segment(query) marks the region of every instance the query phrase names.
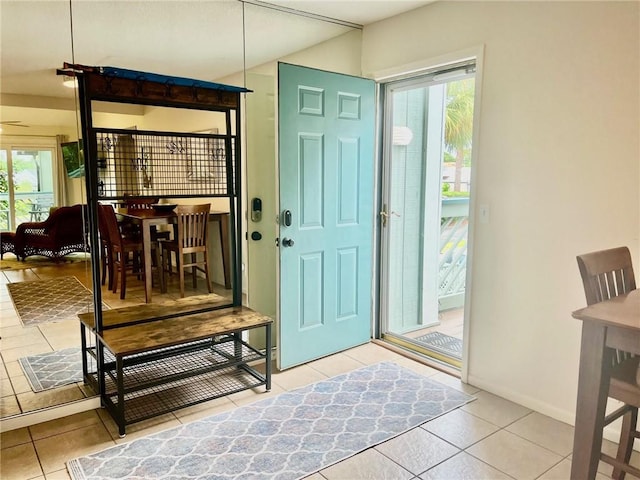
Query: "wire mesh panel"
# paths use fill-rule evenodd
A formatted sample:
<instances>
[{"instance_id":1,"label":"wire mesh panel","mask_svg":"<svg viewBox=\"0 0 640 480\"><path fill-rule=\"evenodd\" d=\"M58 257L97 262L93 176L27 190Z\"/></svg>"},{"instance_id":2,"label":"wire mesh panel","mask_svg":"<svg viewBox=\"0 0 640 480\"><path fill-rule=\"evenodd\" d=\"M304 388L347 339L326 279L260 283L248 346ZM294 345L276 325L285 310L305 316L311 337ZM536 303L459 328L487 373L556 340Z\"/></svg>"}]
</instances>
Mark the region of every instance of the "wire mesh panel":
<instances>
[{"instance_id":1,"label":"wire mesh panel","mask_svg":"<svg viewBox=\"0 0 640 480\"><path fill-rule=\"evenodd\" d=\"M94 129L96 134L98 174L98 199L118 199L128 196L175 197L209 197L234 196L235 137L230 135L210 134L181 134L132 130Z\"/></svg>"}]
</instances>

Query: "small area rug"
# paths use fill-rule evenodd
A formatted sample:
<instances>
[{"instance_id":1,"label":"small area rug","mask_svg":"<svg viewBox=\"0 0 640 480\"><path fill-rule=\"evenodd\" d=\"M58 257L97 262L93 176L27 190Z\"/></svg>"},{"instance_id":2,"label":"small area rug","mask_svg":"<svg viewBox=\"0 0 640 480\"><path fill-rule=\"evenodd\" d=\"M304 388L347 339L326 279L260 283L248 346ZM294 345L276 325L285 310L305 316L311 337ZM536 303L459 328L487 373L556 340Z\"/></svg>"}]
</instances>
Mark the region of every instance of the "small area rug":
<instances>
[{"instance_id":1,"label":"small area rug","mask_svg":"<svg viewBox=\"0 0 640 480\"><path fill-rule=\"evenodd\" d=\"M450 357L461 360L462 358L462 340L439 332L431 332L431 333L415 338L414 340L426 345L429 348L435 351Z\"/></svg>"},{"instance_id":2,"label":"small area rug","mask_svg":"<svg viewBox=\"0 0 640 480\"><path fill-rule=\"evenodd\" d=\"M197 421L109 448L100 452L69 461L67 467L73 480L140 479L233 479L284 480L304 477L405 432L470 401L472 397L390 362L369 366Z\"/></svg>"},{"instance_id":3,"label":"small area rug","mask_svg":"<svg viewBox=\"0 0 640 480\"><path fill-rule=\"evenodd\" d=\"M93 294L73 276L66 276L53 279L8 283L7 287L19 317L25 327L53 321L59 321L69 319L77 319L77 314L86 312L93 311ZM107 305L103 305L103 309L108 309Z\"/></svg>"},{"instance_id":4,"label":"small area rug","mask_svg":"<svg viewBox=\"0 0 640 480\"><path fill-rule=\"evenodd\" d=\"M78 347L73 347L62 350L20 358L19 363L23 370L34 392L38 392L82 381L82 366L81 349Z\"/></svg>"}]
</instances>

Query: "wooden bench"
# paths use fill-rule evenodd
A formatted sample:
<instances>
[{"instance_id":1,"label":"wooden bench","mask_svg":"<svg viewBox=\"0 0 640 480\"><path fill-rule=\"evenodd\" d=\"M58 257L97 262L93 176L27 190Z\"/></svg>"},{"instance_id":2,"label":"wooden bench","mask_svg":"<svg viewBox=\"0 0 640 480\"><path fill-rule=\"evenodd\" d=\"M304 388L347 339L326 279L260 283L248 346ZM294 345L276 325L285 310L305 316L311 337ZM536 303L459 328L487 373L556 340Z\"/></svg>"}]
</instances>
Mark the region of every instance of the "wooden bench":
<instances>
[{"instance_id":1,"label":"wooden bench","mask_svg":"<svg viewBox=\"0 0 640 480\"><path fill-rule=\"evenodd\" d=\"M267 391L271 388L271 335L272 319L245 307L228 307L228 300L214 295L204 295L161 304L149 304L104 311L102 332L95 332L93 312L79 315L82 330L83 370L84 380L100 392L103 405L110 413L118 425L120 435L124 437L126 425L185 407L230 394L264 385ZM266 331L266 352L259 352L242 339L242 332L263 327ZM97 344L89 347L86 341L86 328L94 332ZM264 374L254 368L254 363L264 363Z\"/></svg>"}]
</instances>

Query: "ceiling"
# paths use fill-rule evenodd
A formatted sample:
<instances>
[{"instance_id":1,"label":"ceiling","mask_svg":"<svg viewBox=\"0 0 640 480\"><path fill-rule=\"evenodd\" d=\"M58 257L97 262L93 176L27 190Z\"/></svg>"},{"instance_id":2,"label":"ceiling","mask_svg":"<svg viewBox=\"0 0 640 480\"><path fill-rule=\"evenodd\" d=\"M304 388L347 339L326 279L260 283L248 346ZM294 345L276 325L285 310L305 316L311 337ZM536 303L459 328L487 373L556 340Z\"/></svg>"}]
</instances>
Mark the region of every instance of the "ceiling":
<instances>
[{"instance_id":1,"label":"ceiling","mask_svg":"<svg viewBox=\"0 0 640 480\"><path fill-rule=\"evenodd\" d=\"M270 61L306 48L349 31L349 27L267 8L254 0L187 0L159 1L52 0L44 1L0 0L0 93L2 97L0 121L22 121L46 125L57 120L41 113L25 112L24 105L35 107L44 100L69 104L73 98L73 90L65 88L56 72L65 61L89 65L106 65L205 80L215 80ZM273 0L271 4L364 25L425 5L434 0L341 0ZM5 125L5 133L11 127L13 134L26 131Z\"/></svg>"}]
</instances>

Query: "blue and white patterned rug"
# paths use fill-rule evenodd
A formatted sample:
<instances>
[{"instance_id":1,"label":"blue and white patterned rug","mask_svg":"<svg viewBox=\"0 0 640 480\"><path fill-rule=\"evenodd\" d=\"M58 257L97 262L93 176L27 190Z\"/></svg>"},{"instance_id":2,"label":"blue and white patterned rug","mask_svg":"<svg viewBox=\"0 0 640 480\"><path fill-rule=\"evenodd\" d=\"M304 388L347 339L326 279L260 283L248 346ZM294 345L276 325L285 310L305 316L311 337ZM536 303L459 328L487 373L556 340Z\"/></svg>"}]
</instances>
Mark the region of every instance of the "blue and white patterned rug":
<instances>
[{"instance_id":1,"label":"blue and white patterned rug","mask_svg":"<svg viewBox=\"0 0 640 480\"><path fill-rule=\"evenodd\" d=\"M363 368L219 414L107 449L100 452L69 461L67 467L73 480L90 479L172 479L244 479L284 480L304 477L405 432L470 401L472 397L390 362L385 362Z\"/></svg>"},{"instance_id":2,"label":"blue and white patterned rug","mask_svg":"<svg viewBox=\"0 0 640 480\"><path fill-rule=\"evenodd\" d=\"M82 372L82 364L81 349L78 347L72 347L63 350L46 353L20 358L18 360L33 391L37 392L62 386L69 384L83 381Z\"/></svg>"}]
</instances>

